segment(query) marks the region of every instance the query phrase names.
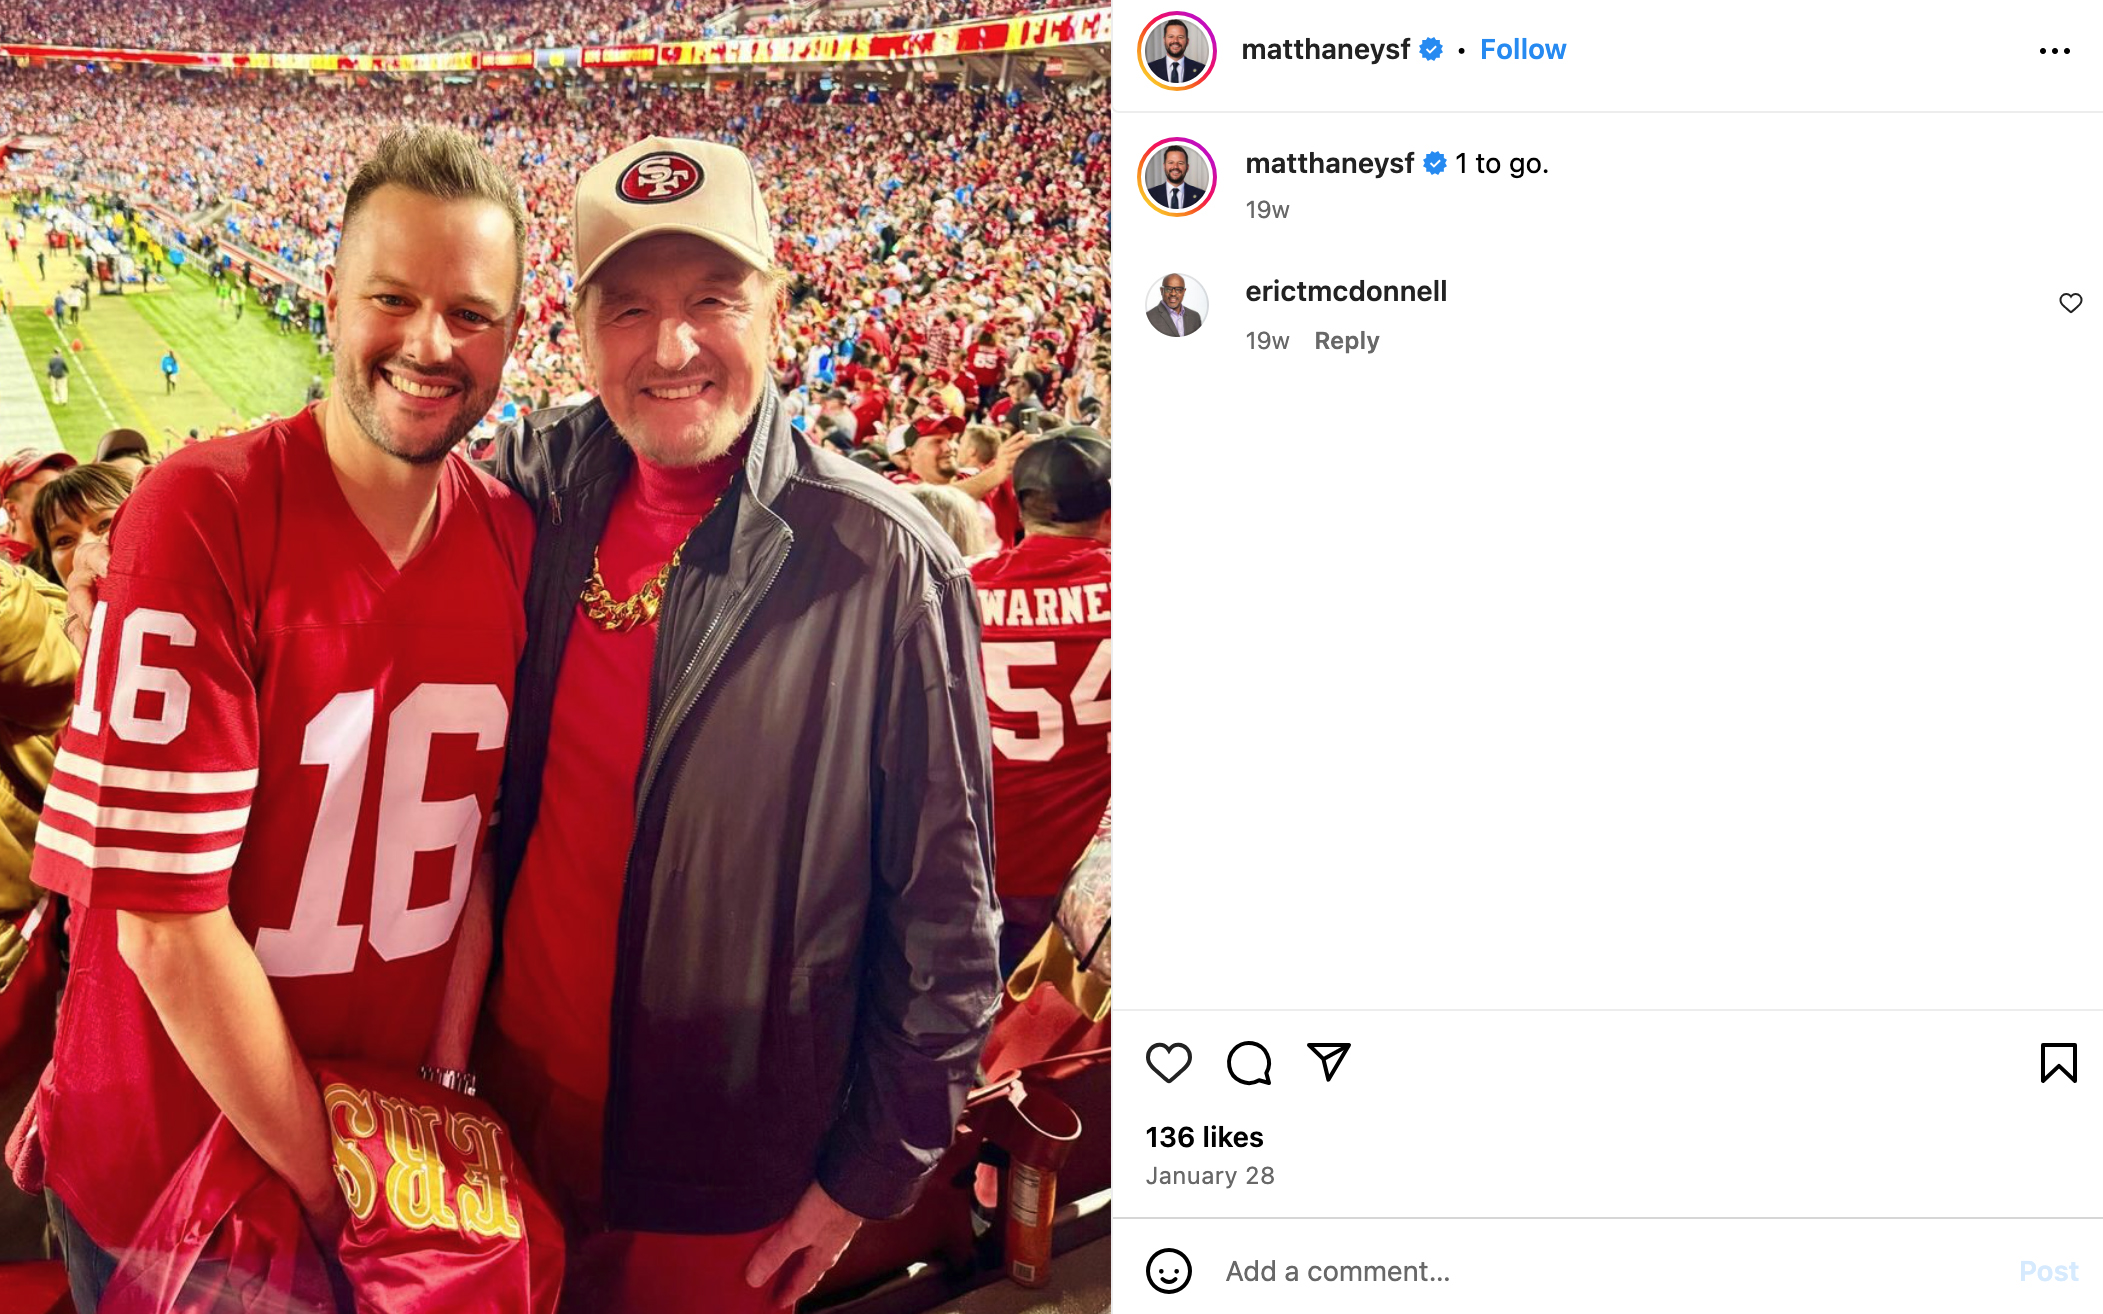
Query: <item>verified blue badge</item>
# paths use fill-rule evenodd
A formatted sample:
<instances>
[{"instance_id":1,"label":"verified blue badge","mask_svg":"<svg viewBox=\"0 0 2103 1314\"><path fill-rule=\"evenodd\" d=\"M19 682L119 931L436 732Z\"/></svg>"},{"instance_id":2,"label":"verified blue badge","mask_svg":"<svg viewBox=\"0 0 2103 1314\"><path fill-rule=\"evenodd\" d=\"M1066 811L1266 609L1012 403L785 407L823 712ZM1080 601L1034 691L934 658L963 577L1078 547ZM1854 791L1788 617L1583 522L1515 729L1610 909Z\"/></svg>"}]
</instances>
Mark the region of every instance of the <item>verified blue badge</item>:
<instances>
[{"instance_id":1,"label":"verified blue badge","mask_svg":"<svg viewBox=\"0 0 2103 1314\"><path fill-rule=\"evenodd\" d=\"M1429 174L1435 175L1443 173L1447 165L1447 158L1440 152L1426 152L1423 160L1425 171Z\"/></svg>"},{"instance_id":2,"label":"verified blue badge","mask_svg":"<svg viewBox=\"0 0 2103 1314\"><path fill-rule=\"evenodd\" d=\"M1419 52L1422 58L1426 60L1437 60L1443 53L1442 42L1436 38L1426 38L1420 43Z\"/></svg>"}]
</instances>

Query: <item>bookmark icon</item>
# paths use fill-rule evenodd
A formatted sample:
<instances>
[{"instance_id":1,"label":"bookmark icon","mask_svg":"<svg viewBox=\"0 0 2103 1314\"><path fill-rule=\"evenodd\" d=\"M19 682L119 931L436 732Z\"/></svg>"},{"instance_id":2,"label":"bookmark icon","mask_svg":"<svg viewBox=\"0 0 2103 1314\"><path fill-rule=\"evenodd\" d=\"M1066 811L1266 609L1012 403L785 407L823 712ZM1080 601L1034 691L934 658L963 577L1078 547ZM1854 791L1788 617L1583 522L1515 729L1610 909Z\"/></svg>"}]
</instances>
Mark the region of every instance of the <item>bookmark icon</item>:
<instances>
[{"instance_id":1,"label":"bookmark icon","mask_svg":"<svg viewBox=\"0 0 2103 1314\"><path fill-rule=\"evenodd\" d=\"M2069 1082L2078 1083L2078 1047L2075 1043L2043 1043L2040 1048L2040 1083L2048 1082L2056 1075L2063 1075Z\"/></svg>"}]
</instances>

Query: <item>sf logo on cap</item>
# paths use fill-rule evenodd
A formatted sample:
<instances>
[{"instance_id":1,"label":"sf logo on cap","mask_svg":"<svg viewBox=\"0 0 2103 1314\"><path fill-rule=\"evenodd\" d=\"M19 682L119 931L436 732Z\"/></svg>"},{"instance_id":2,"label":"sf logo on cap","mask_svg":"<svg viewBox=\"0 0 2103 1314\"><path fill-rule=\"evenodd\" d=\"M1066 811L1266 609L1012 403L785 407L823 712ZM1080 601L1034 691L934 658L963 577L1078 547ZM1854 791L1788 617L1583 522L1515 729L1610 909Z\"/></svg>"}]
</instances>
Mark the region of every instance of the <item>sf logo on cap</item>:
<instances>
[{"instance_id":1,"label":"sf logo on cap","mask_svg":"<svg viewBox=\"0 0 2103 1314\"><path fill-rule=\"evenodd\" d=\"M645 156L634 163L621 175L617 189L623 200L639 203L661 203L676 200L689 194L701 184L703 176L701 168L694 160L676 152L660 151Z\"/></svg>"}]
</instances>

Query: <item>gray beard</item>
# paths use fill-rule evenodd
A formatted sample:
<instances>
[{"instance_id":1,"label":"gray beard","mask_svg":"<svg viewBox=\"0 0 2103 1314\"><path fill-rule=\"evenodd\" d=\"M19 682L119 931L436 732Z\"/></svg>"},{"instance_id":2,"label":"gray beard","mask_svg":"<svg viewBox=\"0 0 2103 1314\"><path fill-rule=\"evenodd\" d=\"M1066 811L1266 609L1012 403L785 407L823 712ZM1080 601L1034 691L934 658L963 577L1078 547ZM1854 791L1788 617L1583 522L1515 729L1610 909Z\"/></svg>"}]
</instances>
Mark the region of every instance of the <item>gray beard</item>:
<instances>
[{"instance_id":1,"label":"gray beard","mask_svg":"<svg viewBox=\"0 0 2103 1314\"><path fill-rule=\"evenodd\" d=\"M703 424L698 443L682 442L676 451L664 452L652 450L624 432L620 436L640 457L661 468L674 469L699 468L727 454L753 425L756 417L767 403L772 391L771 386L763 386L759 396L744 416L733 426L723 426L720 420Z\"/></svg>"}]
</instances>

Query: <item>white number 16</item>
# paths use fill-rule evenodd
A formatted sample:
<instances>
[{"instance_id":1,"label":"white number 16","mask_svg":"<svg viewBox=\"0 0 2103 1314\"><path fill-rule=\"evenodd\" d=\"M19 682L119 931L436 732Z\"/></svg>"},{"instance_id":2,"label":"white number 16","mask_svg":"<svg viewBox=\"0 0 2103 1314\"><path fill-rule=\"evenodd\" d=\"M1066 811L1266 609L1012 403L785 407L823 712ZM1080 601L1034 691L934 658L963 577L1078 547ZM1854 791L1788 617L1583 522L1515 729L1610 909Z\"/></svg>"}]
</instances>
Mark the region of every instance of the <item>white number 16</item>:
<instances>
[{"instance_id":1,"label":"white number 16","mask_svg":"<svg viewBox=\"0 0 2103 1314\"><path fill-rule=\"evenodd\" d=\"M353 969L363 937L388 961L432 951L449 941L467 896L483 819L480 803L472 794L436 802L425 798L432 739L441 734L473 735L478 751L504 747L509 715L502 692L494 684L420 684L388 716L386 756L383 764L368 923L343 922L345 893L365 790L375 719L375 690L339 693L306 725L300 763L325 767L322 795L289 927L259 929L254 948L267 973L279 977L341 974ZM182 672L143 661L145 638L158 634L173 649L195 647L196 627L180 613L142 607L125 616L109 714L110 731L120 740L159 745L173 742L188 726L192 687ZM85 735L100 735L104 712L96 706L106 604L96 605L73 724ZM445 903L409 907L417 854L451 850L450 888ZM163 696L156 716L139 715L140 695L149 691Z\"/></svg>"},{"instance_id":2,"label":"white number 16","mask_svg":"<svg viewBox=\"0 0 2103 1314\"><path fill-rule=\"evenodd\" d=\"M440 801L424 800L432 737L439 734L474 734L479 751L503 748L509 716L501 693L494 685L423 684L389 714L367 936L380 957L391 961L435 950L450 939L468 893L482 821L481 804L471 795ZM280 977L339 974L354 968L361 936L359 924L342 922L345 889L363 797L374 718L374 690L338 694L307 726L301 761L327 767L321 802L290 927L258 931L255 950L267 973ZM446 902L413 909L408 907L417 853L451 849L451 882Z\"/></svg>"}]
</instances>

